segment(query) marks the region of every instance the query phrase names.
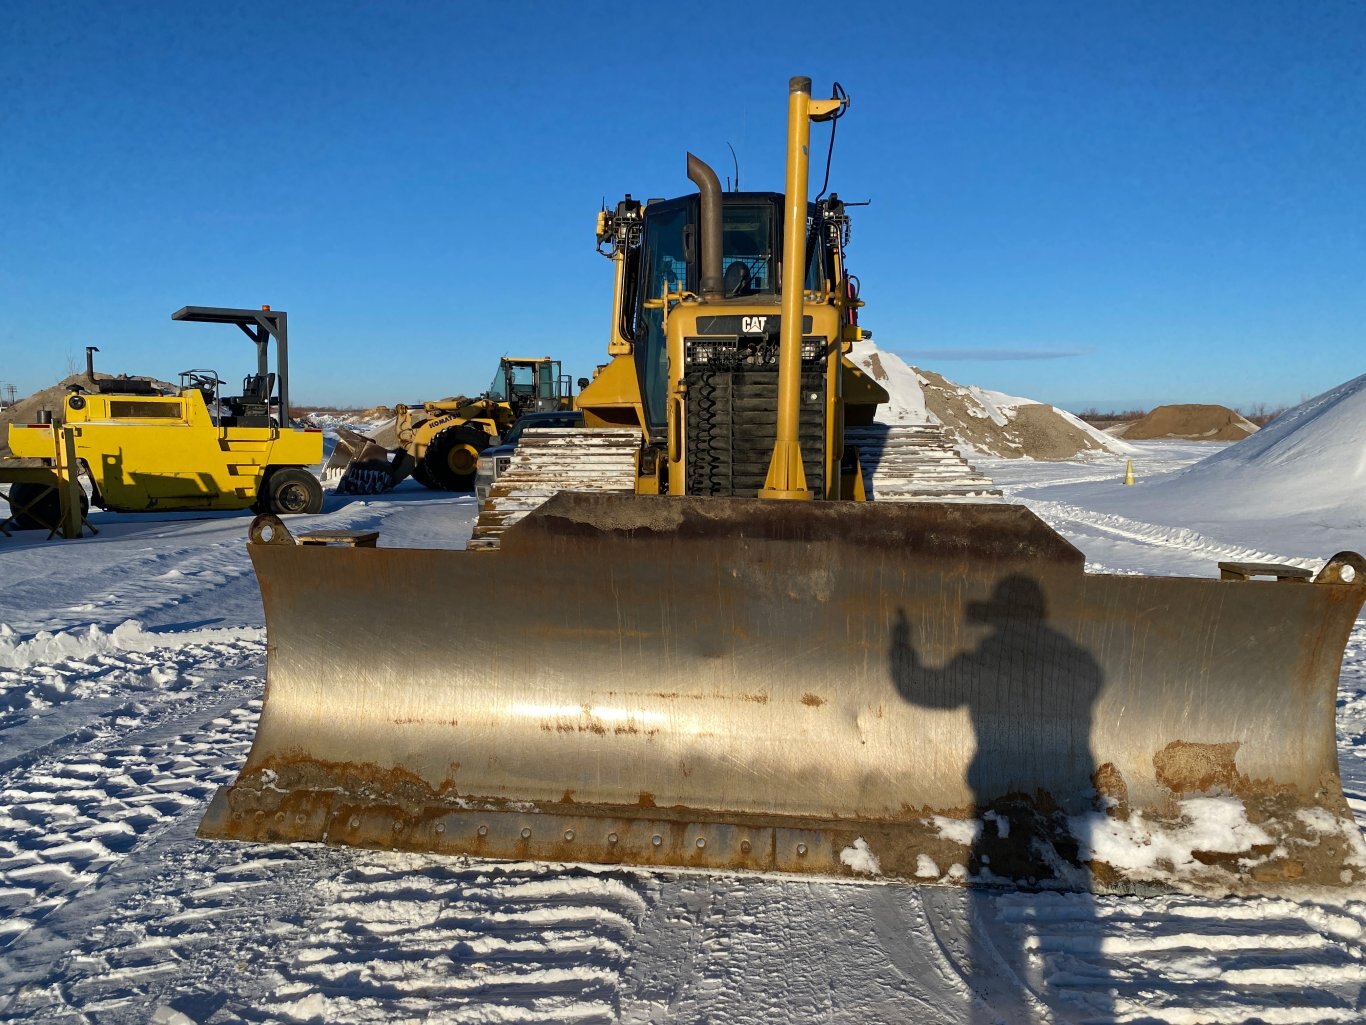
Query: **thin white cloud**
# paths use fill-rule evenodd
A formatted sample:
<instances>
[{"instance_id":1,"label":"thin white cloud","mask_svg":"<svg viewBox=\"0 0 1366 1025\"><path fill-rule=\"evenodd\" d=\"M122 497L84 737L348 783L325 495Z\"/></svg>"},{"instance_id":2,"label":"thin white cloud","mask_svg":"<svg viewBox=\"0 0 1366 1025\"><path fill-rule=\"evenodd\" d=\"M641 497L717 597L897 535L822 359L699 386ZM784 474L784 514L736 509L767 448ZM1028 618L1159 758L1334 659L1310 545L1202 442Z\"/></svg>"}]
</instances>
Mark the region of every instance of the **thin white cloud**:
<instances>
[{"instance_id":1,"label":"thin white cloud","mask_svg":"<svg viewBox=\"0 0 1366 1025\"><path fill-rule=\"evenodd\" d=\"M1080 349L952 348L933 349L908 349L896 350L897 354L908 360L925 361L1016 361L1061 359L1085 355L1088 350Z\"/></svg>"}]
</instances>

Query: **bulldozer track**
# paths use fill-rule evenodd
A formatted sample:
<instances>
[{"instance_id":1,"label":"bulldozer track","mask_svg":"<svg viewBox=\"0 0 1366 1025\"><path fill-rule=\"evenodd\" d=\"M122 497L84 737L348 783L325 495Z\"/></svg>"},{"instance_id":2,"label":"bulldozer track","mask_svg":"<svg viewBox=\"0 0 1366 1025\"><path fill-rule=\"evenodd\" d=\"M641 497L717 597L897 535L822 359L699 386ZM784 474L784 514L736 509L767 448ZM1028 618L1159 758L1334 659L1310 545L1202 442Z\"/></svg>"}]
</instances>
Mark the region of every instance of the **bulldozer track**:
<instances>
[{"instance_id":1,"label":"bulldozer track","mask_svg":"<svg viewBox=\"0 0 1366 1025\"><path fill-rule=\"evenodd\" d=\"M634 492L636 459L641 434L635 429L528 429L523 434L507 469L494 483L480 513L469 547L473 549L496 549L502 532L560 491Z\"/></svg>"},{"instance_id":2,"label":"bulldozer track","mask_svg":"<svg viewBox=\"0 0 1366 1025\"><path fill-rule=\"evenodd\" d=\"M482 509L471 540L470 548L494 549L503 531L560 491L632 492L635 480L635 455L639 445L639 433L633 429L584 429L568 430L529 430L524 434L507 471L499 477ZM869 498L882 501L975 500L1002 495L991 480L961 457L938 425L880 425L846 430L846 441L857 448Z\"/></svg>"},{"instance_id":3,"label":"bulldozer track","mask_svg":"<svg viewBox=\"0 0 1366 1025\"><path fill-rule=\"evenodd\" d=\"M972 500L1000 497L1002 493L989 478L962 458L938 424L875 424L868 427L846 428L845 443L857 448L866 490L870 499L876 501Z\"/></svg>"}]
</instances>

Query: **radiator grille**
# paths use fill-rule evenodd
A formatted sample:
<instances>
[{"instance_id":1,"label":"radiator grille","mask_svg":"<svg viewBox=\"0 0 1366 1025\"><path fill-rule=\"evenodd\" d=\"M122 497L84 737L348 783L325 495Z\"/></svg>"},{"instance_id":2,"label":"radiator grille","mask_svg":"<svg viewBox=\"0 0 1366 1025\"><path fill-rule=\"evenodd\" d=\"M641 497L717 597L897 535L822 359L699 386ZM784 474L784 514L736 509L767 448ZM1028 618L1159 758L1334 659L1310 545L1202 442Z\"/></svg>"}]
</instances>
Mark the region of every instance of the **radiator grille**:
<instances>
[{"instance_id":1,"label":"radiator grille","mask_svg":"<svg viewBox=\"0 0 1366 1025\"><path fill-rule=\"evenodd\" d=\"M752 497L764 486L776 436L778 365L778 342L776 338L712 337L685 338L685 463L688 494L711 496ZM817 338L804 338L800 391L799 437L807 486L819 493L824 487L825 388L825 341Z\"/></svg>"}]
</instances>

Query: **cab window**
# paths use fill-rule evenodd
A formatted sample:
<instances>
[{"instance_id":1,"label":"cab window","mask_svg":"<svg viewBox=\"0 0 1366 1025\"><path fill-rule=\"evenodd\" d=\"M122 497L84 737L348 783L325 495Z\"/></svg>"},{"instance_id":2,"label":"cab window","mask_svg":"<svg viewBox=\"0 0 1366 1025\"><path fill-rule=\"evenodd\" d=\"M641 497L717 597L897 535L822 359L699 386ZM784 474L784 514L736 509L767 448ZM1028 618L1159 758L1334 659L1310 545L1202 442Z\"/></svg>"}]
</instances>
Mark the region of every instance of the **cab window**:
<instances>
[{"instance_id":1,"label":"cab window","mask_svg":"<svg viewBox=\"0 0 1366 1025\"><path fill-rule=\"evenodd\" d=\"M646 308L645 302L688 285L688 270L685 253L684 235L689 219L689 204L686 199L649 206L646 211L646 228L640 266L640 285L636 299L635 350L638 377L642 381L647 422L661 426L666 420L667 358L667 341L663 327L663 310Z\"/></svg>"},{"instance_id":2,"label":"cab window","mask_svg":"<svg viewBox=\"0 0 1366 1025\"><path fill-rule=\"evenodd\" d=\"M770 203L757 204L726 204L723 209L723 244L722 267L724 295L728 298L774 293L777 287L774 221L774 206Z\"/></svg>"}]
</instances>

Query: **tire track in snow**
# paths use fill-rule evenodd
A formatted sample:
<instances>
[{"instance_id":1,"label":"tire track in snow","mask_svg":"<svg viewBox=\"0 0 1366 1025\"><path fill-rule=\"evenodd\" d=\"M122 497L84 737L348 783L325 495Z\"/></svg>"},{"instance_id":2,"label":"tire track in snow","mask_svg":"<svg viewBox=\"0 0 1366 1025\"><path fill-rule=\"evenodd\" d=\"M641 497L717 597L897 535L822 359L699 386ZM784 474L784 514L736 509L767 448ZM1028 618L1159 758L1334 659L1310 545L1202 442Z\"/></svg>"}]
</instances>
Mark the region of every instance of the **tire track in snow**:
<instances>
[{"instance_id":1,"label":"tire track in snow","mask_svg":"<svg viewBox=\"0 0 1366 1025\"><path fill-rule=\"evenodd\" d=\"M995 920L989 927L994 945L1024 952L1020 981L1050 1010L1053 1020L1161 1023L1273 1022L1304 1023L1359 1021L1366 1006L1366 961L1362 947L1366 932L1366 905L1359 901L1333 907L1273 898L1211 901L1175 896L1135 900L1077 894L1017 894L992 895Z\"/></svg>"},{"instance_id":2,"label":"tire track in snow","mask_svg":"<svg viewBox=\"0 0 1366 1025\"><path fill-rule=\"evenodd\" d=\"M927 888L854 884L823 879L657 873L647 879L658 892L653 912L641 922L627 975L621 1021L634 1024L724 1022L734 1025L766 1025L771 1022L857 1021L863 1025L902 1025L908 1021L938 1024L968 1020L968 991L934 941L922 905Z\"/></svg>"},{"instance_id":3,"label":"tire track in snow","mask_svg":"<svg viewBox=\"0 0 1366 1025\"><path fill-rule=\"evenodd\" d=\"M152 622L181 605L199 606L198 598L213 594L206 606L222 613L227 598L235 613L246 612L245 622L260 623L260 602L255 588L247 541L249 517L169 521L160 526L174 541L149 530L126 536L114 536L16 551L0 601L0 616L20 641L40 634L88 628L92 623L110 625L130 619ZM295 530L341 529L361 524L368 529L405 510L405 504L372 504L357 500L320 516L286 517ZM52 595L60 593L68 604L54 608ZM204 535L227 535L220 540L206 540ZM119 557L110 560L105 552L117 552Z\"/></svg>"},{"instance_id":4,"label":"tire track in snow","mask_svg":"<svg viewBox=\"0 0 1366 1025\"><path fill-rule=\"evenodd\" d=\"M146 618L149 613L170 608L208 592L227 587L252 572L243 538L206 545L178 545L135 552L138 558L136 572L123 561L83 568L82 552L72 549L54 551L53 561L59 571L20 581L6 589L4 604L10 610L5 619L18 638L24 641L43 632L57 632L88 627L92 623L115 623L127 619ZM54 610L50 595L56 590L74 603ZM110 540L110 544L134 545L132 540ZM42 609L40 616L28 616L26 609ZM70 576L56 584L52 577Z\"/></svg>"},{"instance_id":5,"label":"tire track in snow","mask_svg":"<svg viewBox=\"0 0 1366 1025\"><path fill-rule=\"evenodd\" d=\"M1336 721L1340 771L1345 796L1359 826L1366 831L1366 621L1358 620L1349 639L1345 652L1339 684Z\"/></svg>"},{"instance_id":6,"label":"tire track in snow","mask_svg":"<svg viewBox=\"0 0 1366 1025\"><path fill-rule=\"evenodd\" d=\"M94 737L96 725L120 714L137 715L154 706L192 702L206 677L241 672L263 663L264 631L258 628L217 629L156 633L146 631L135 621L127 621L107 633L93 626L81 632L42 634L23 642L0 628L0 773L32 759L55 746L81 736Z\"/></svg>"},{"instance_id":7,"label":"tire track in snow","mask_svg":"<svg viewBox=\"0 0 1366 1025\"><path fill-rule=\"evenodd\" d=\"M60 912L70 919L70 907L101 885L111 871L127 858L144 856L162 832L184 819L194 825L214 787L231 779L251 740L259 708L256 680L244 679L211 686L202 683L193 700L182 706L149 706L132 715L115 715L95 728L102 736L85 738L7 771L0 779L0 903L8 915L0 924L0 982L21 979L42 966L52 947L41 935L42 926Z\"/></svg>"},{"instance_id":8,"label":"tire track in snow","mask_svg":"<svg viewBox=\"0 0 1366 1025\"><path fill-rule=\"evenodd\" d=\"M1114 480L1116 475L1114 467L1110 466L1098 467L1090 472L1082 472L1073 476L1061 476L1055 479L1050 478L1043 482L1036 480L1015 481L1003 483L993 475L993 481L1002 491L1004 498L1014 499L1022 493L1035 490L1042 486L1051 487L1094 483ZM983 467L991 476L994 466L984 463Z\"/></svg>"},{"instance_id":9,"label":"tire track in snow","mask_svg":"<svg viewBox=\"0 0 1366 1025\"><path fill-rule=\"evenodd\" d=\"M250 1021L305 1020L384 1022L396 1019L468 1021L616 1023L621 977L637 922L649 905L637 879L630 873L547 865L484 863L385 853L357 857L353 850L351 866L339 878L319 883L327 904L311 928L311 940L277 968L280 982L243 1017Z\"/></svg>"},{"instance_id":10,"label":"tire track in snow","mask_svg":"<svg viewBox=\"0 0 1366 1025\"><path fill-rule=\"evenodd\" d=\"M972 890L764 878L654 877L661 894L634 947L621 1021L636 1023L723 1021L746 1025L778 1021L842 1020L855 1007L861 1025L1002 1021L1018 1025L1124 1023L1191 1025L1222 1022L1313 1023L1361 1020L1366 1007L1366 902L1327 904L1278 898L1212 900L1178 895L1146 898Z\"/></svg>"},{"instance_id":11,"label":"tire track in snow","mask_svg":"<svg viewBox=\"0 0 1366 1025\"><path fill-rule=\"evenodd\" d=\"M279 978L270 970L281 946L310 933L320 880L338 874L346 852L318 846L272 846L211 843L194 838L198 814L185 816L160 836L154 846L115 869L87 910L88 928L74 935L67 951L52 961L47 973L24 988L7 1010L0 999L0 1015L6 1022L79 1022L83 1025L145 1025L146 1021L240 1023L254 1014L255 996Z\"/></svg>"},{"instance_id":12,"label":"tire track in snow","mask_svg":"<svg viewBox=\"0 0 1366 1025\"><path fill-rule=\"evenodd\" d=\"M1156 548L1191 554L1209 562L1211 566L1218 561L1274 562L1315 570L1323 566L1323 560L1288 557L1216 540L1190 528L1171 527L1133 519L1116 514L1100 513L1058 501L1027 501L1028 507L1054 528L1085 551L1085 538L1092 537L1129 543L1148 549ZM1116 572L1088 559L1087 572Z\"/></svg>"}]
</instances>

